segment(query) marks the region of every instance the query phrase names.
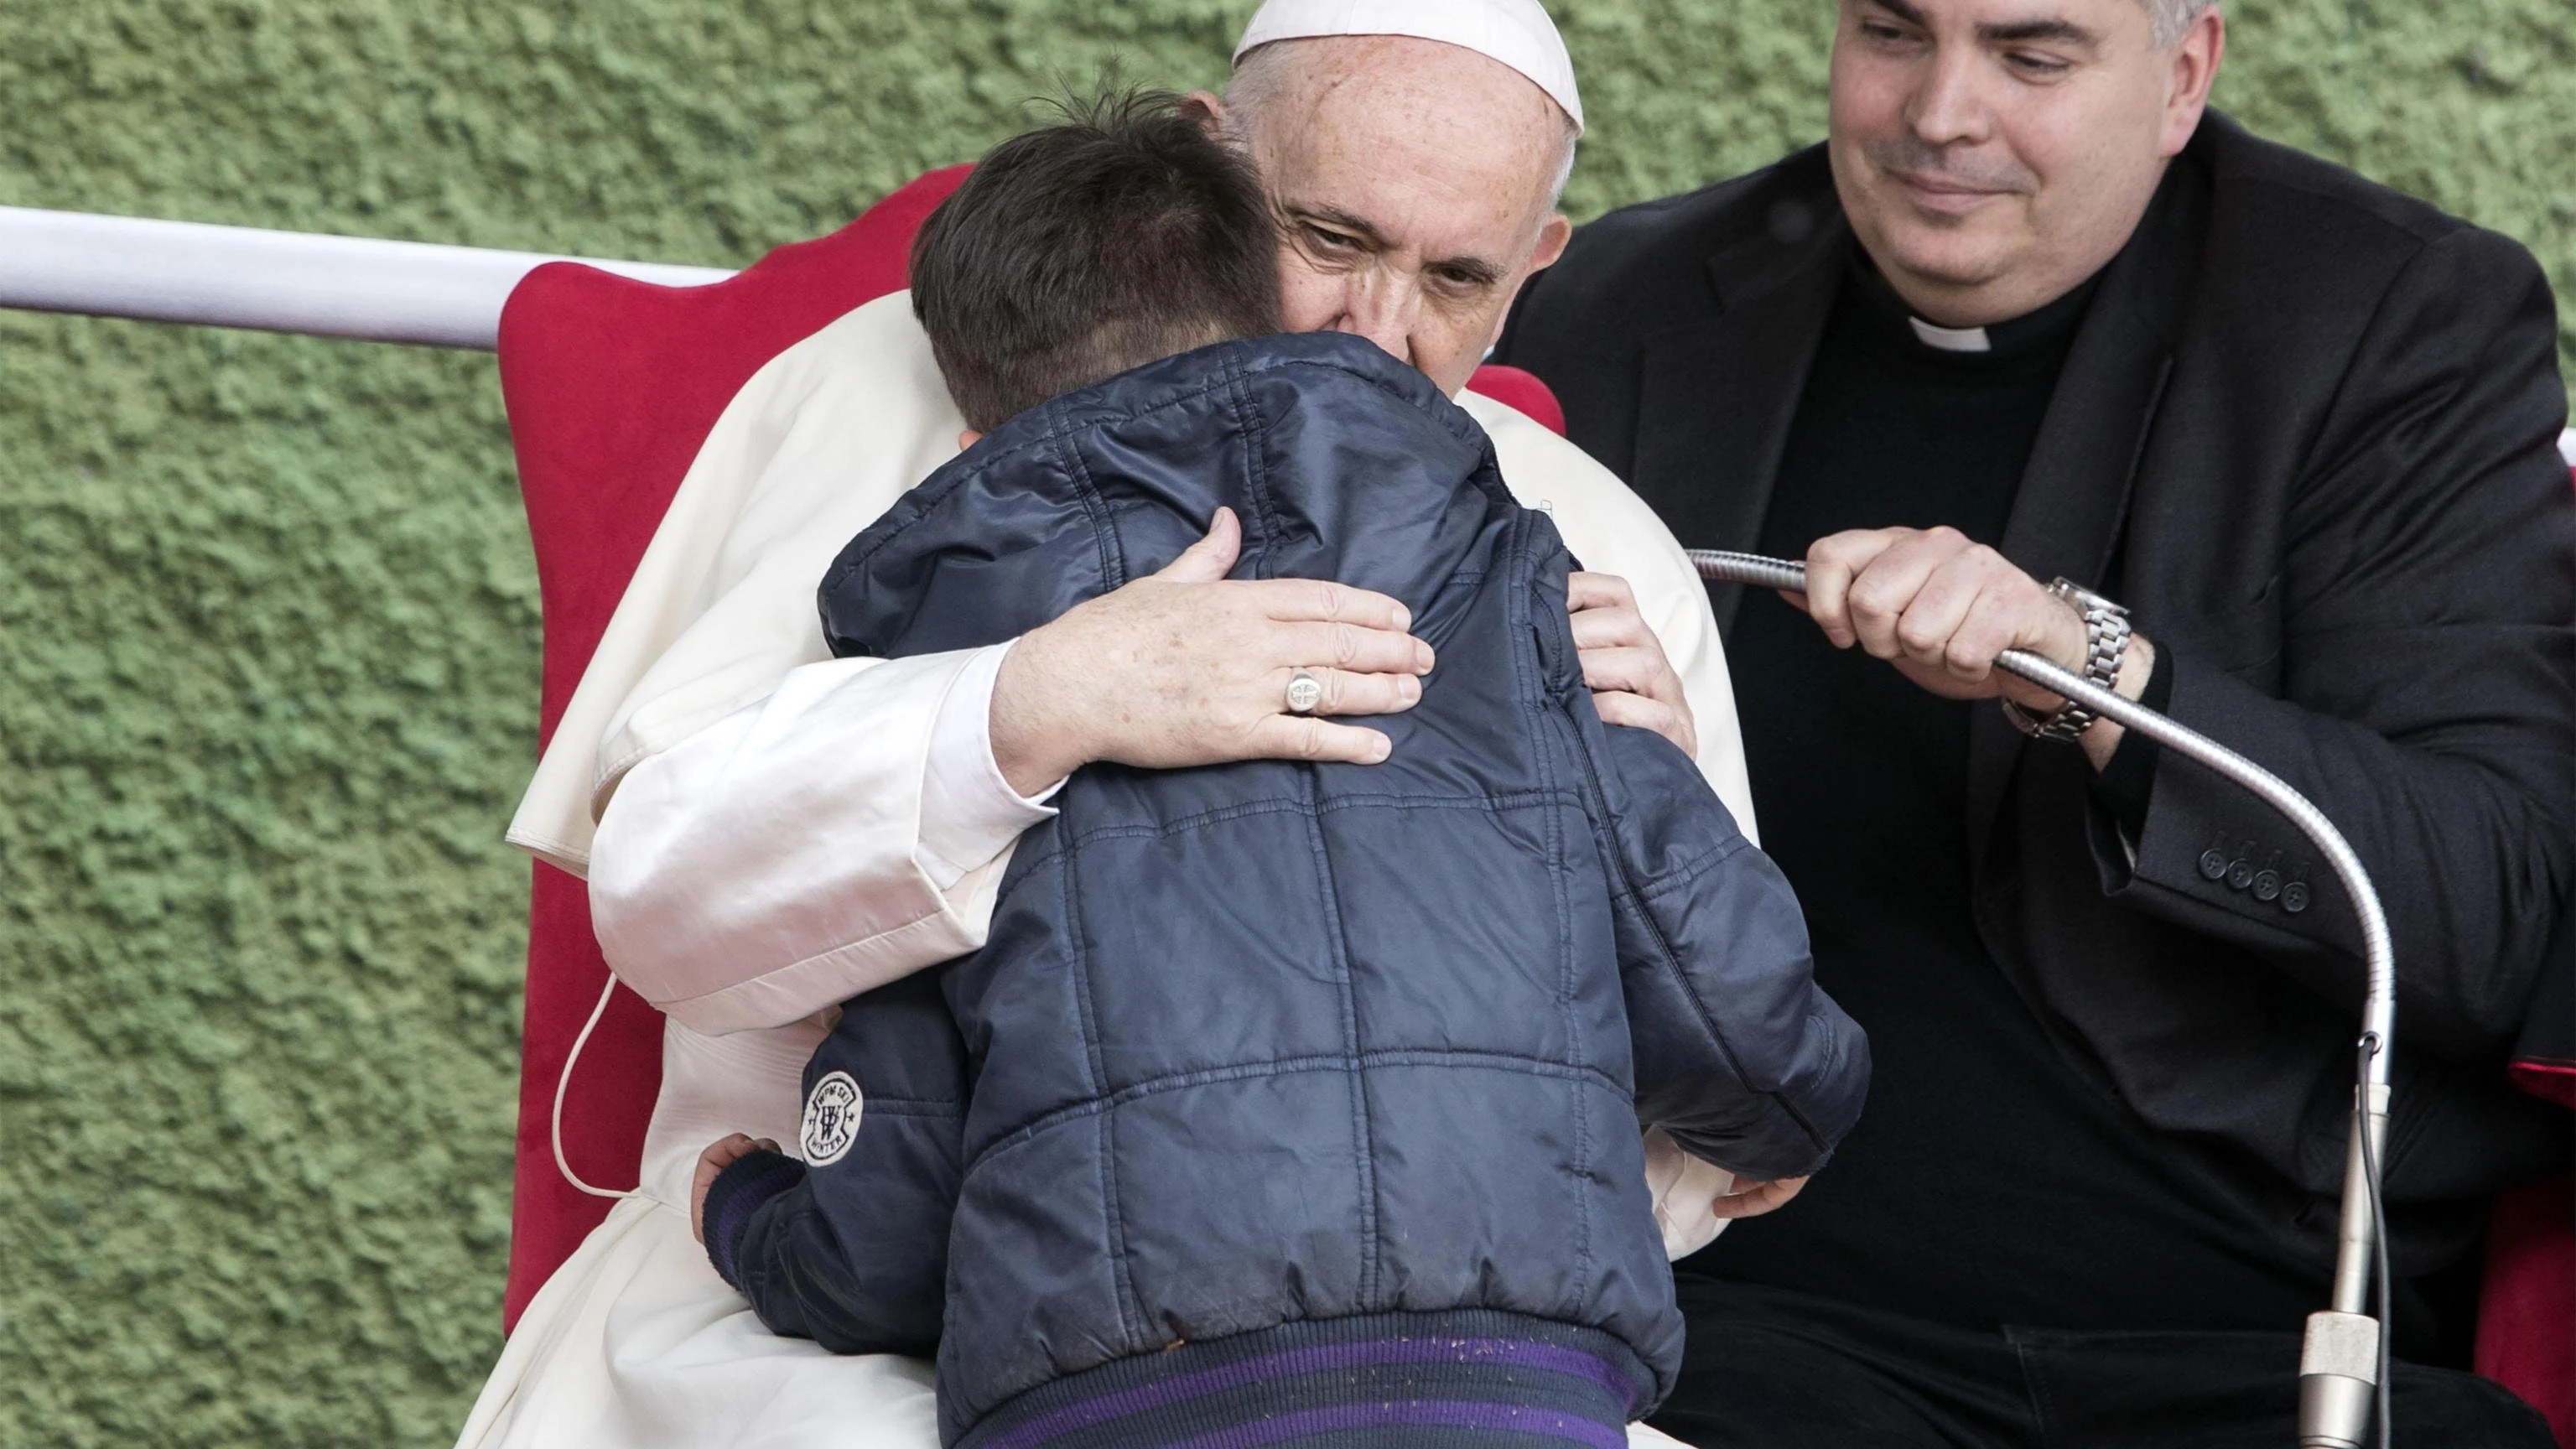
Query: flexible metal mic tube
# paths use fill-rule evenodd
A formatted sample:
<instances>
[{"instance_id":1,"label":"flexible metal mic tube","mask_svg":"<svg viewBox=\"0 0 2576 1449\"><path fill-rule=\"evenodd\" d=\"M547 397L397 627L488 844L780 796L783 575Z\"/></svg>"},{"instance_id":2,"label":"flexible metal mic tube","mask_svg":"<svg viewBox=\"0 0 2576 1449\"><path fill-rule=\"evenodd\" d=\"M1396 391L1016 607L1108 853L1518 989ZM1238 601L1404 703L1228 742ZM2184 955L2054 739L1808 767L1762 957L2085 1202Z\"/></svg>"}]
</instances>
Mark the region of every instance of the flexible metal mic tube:
<instances>
[{"instance_id":1,"label":"flexible metal mic tube","mask_svg":"<svg viewBox=\"0 0 2576 1449\"><path fill-rule=\"evenodd\" d=\"M2389 1068L2395 1010L2393 946L2382 903L2358 856L2328 817L2297 790L2258 764L2199 733L2033 653L2009 650L1998 657L1997 666L2139 733L2256 795L2291 822L2314 844L2346 891L2361 926L2367 978L2361 1040L2365 1057L2347 1160L2331 1308L2310 1317L2301 1365L2301 1449L2359 1449L2368 1434L2376 1394L2385 1442L2386 1324L2369 1313L2374 1251L2382 1228L2375 1209L2377 1166L2385 1161ZM1742 553L1689 549L1688 556L1703 580L1804 593L1807 573L1802 563Z\"/></svg>"}]
</instances>

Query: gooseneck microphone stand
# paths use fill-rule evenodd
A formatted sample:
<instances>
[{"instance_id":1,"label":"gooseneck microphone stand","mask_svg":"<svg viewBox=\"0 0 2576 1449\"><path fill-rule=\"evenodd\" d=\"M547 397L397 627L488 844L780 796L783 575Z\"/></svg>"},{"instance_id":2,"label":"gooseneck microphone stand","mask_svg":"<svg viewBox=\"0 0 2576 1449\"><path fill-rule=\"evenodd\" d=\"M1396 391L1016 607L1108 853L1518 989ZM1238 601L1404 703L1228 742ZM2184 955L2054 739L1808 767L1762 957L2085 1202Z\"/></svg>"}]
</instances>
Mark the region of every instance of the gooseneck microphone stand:
<instances>
[{"instance_id":1,"label":"gooseneck microphone stand","mask_svg":"<svg viewBox=\"0 0 2576 1449\"><path fill-rule=\"evenodd\" d=\"M2180 724L2028 651L2007 651L1996 666L2158 742L2253 794L2291 821L2315 845L2345 888L2361 924L2367 974L2353 1123L2347 1159L2331 1305L2308 1319L2302 1354L2299 1419L2301 1449L2361 1449L2376 1413L2382 1449L2388 1445L2389 1285L2379 1188L2389 1106L2388 1063L2396 1008L2392 942L2381 902L2356 853L2320 809L2270 771ZM1800 563L1747 554L1690 549L1689 558L1704 580L1804 593L1807 573ZM2368 1311L2375 1267L2379 1292L2376 1317Z\"/></svg>"}]
</instances>

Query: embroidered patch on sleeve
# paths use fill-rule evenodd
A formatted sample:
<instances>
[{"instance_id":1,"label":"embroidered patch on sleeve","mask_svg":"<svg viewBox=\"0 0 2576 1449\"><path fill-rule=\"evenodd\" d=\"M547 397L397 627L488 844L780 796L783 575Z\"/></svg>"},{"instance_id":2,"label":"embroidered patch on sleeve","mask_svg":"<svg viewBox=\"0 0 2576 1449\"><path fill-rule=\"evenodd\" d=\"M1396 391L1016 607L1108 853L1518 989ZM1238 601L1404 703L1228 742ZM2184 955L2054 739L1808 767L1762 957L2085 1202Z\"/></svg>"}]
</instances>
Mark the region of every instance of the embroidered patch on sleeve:
<instances>
[{"instance_id":1,"label":"embroidered patch on sleeve","mask_svg":"<svg viewBox=\"0 0 2576 1449\"><path fill-rule=\"evenodd\" d=\"M862 1096L856 1081L845 1071L832 1071L817 1081L806 1101L799 1134L801 1153L808 1166L827 1166L840 1160L852 1146L862 1113Z\"/></svg>"}]
</instances>

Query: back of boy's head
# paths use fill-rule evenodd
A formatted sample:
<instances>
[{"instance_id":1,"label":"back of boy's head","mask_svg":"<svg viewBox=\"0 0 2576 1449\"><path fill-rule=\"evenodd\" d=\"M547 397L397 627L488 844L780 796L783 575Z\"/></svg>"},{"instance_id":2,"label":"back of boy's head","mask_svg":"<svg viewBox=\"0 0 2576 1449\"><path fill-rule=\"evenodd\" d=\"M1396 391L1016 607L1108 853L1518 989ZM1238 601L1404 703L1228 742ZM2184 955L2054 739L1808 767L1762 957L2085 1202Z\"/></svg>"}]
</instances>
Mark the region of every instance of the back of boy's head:
<instances>
[{"instance_id":1,"label":"back of boy's head","mask_svg":"<svg viewBox=\"0 0 2576 1449\"><path fill-rule=\"evenodd\" d=\"M924 224L910 258L913 302L952 396L969 426L983 432L1052 397L1193 347L1279 331L1275 228L1257 178L1244 158L1179 113L1177 96L1131 90L1066 107L1068 121L1018 136L993 149Z\"/></svg>"}]
</instances>

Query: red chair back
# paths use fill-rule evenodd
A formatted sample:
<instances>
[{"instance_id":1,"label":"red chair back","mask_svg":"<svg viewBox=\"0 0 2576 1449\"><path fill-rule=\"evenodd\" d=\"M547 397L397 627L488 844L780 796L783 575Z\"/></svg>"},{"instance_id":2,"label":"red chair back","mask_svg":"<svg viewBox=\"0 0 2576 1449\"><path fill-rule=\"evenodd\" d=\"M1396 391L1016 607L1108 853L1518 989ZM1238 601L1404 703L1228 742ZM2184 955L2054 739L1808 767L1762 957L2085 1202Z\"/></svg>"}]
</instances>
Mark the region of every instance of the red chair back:
<instances>
[{"instance_id":1,"label":"red chair back","mask_svg":"<svg viewBox=\"0 0 2576 1449\"><path fill-rule=\"evenodd\" d=\"M832 236L776 249L733 280L698 288L662 288L567 262L538 267L513 291L501 320L500 371L540 581L545 636L540 743L548 742L662 514L726 404L768 360L857 306L903 287L912 234L967 170L960 166L923 175ZM557 1074L607 978L581 881L542 863L534 867L510 1267L504 1321L512 1325L538 1287L606 1214L607 1201L577 1192L555 1169L549 1122ZM660 1074L660 1015L621 990L585 1047L566 1104L563 1151L576 1172L597 1185L633 1183Z\"/></svg>"}]
</instances>

